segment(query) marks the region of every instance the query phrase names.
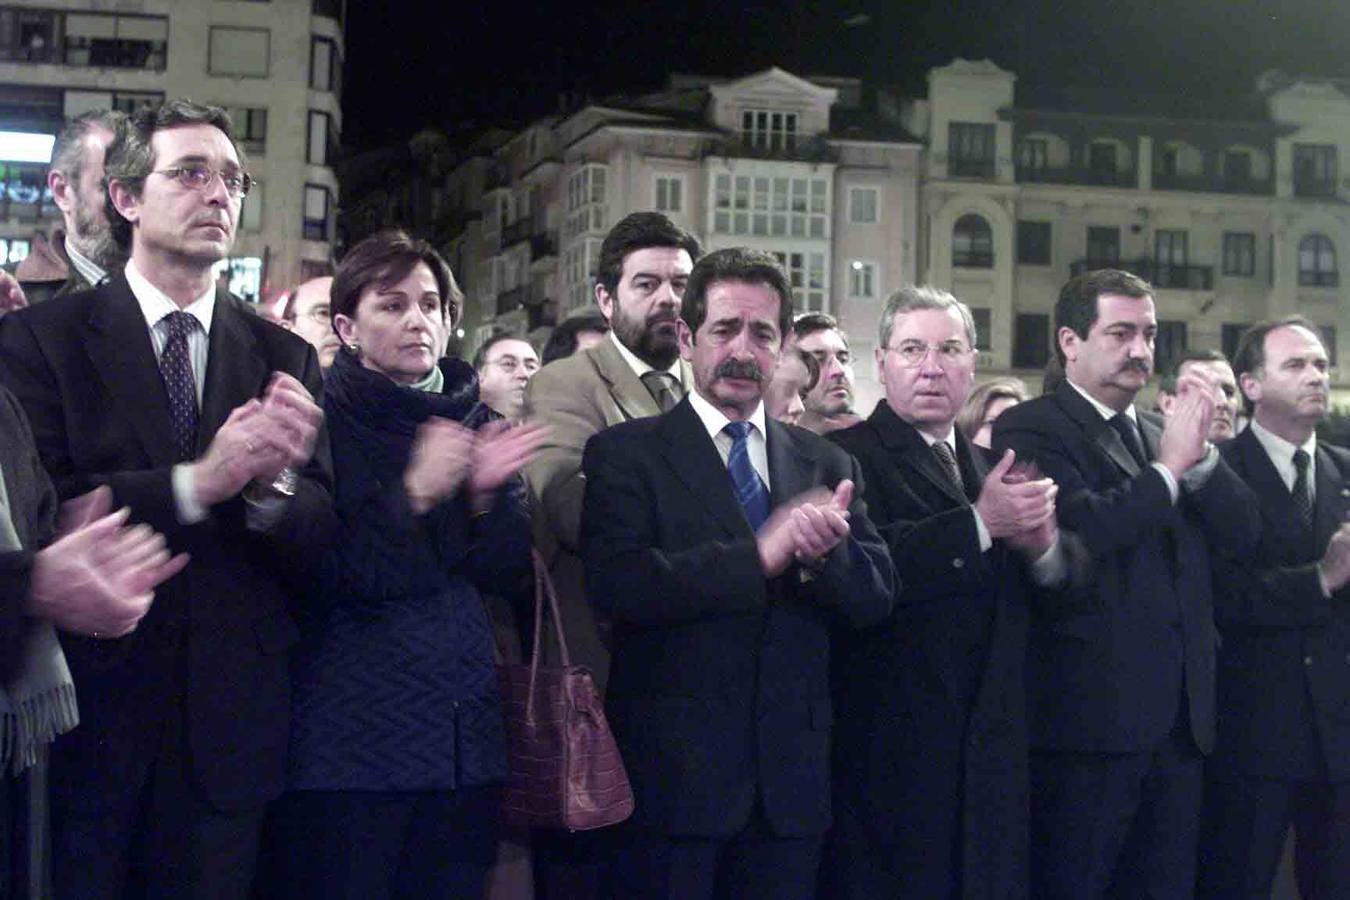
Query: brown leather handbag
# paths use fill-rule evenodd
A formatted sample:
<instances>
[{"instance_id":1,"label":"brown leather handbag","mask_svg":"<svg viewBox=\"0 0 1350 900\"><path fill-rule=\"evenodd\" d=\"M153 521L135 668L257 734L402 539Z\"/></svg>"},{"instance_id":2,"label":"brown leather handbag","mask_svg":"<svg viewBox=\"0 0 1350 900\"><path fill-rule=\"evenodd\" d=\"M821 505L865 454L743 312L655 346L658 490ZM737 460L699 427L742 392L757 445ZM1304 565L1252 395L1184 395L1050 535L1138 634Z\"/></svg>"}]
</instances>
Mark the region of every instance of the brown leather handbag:
<instances>
[{"instance_id":1,"label":"brown leather handbag","mask_svg":"<svg viewBox=\"0 0 1350 900\"><path fill-rule=\"evenodd\" d=\"M497 666L506 724L510 776L503 794L502 822L519 827L588 830L616 824L628 818L634 810L634 796L589 669L571 665L555 592L545 563L537 551L533 553L535 584L533 649L528 665L502 663ZM544 602L547 601L561 656L561 666L540 665Z\"/></svg>"}]
</instances>

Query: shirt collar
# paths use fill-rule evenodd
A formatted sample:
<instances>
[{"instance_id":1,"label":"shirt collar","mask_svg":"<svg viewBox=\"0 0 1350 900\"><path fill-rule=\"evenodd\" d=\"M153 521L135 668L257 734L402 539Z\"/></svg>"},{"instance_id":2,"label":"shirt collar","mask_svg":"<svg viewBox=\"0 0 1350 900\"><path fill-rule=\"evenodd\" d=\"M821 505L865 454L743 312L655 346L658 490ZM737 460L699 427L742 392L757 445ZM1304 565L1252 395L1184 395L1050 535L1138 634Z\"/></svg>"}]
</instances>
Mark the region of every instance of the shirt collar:
<instances>
[{"instance_id":1,"label":"shirt collar","mask_svg":"<svg viewBox=\"0 0 1350 900\"><path fill-rule=\"evenodd\" d=\"M695 389L687 394L691 406L712 438L716 439L731 420L720 410L715 407ZM766 432L764 404L761 400L752 414L747 420L760 435L766 437Z\"/></svg>"},{"instance_id":2,"label":"shirt collar","mask_svg":"<svg viewBox=\"0 0 1350 900\"><path fill-rule=\"evenodd\" d=\"M68 239L64 242L64 250L71 265L89 285L98 285L106 275L106 271L78 251Z\"/></svg>"},{"instance_id":3,"label":"shirt collar","mask_svg":"<svg viewBox=\"0 0 1350 900\"><path fill-rule=\"evenodd\" d=\"M941 437L934 437L924 431L917 428L915 429L930 449L935 444L939 442L945 443L954 455L956 450L954 438L955 430L953 426L949 426L949 430L947 434Z\"/></svg>"},{"instance_id":4,"label":"shirt collar","mask_svg":"<svg viewBox=\"0 0 1350 900\"><path fill-rule=\"evenodd\" d=\"M648 372L655 371L655 368L639 358L619 340L615 332L612 328L608 333L609 338L632 370L639 378ZM682 381L678 357L665 371L673 376L678 383Z\"/></svg>"},{"instance_id":5,"label":"shirt collar","mask_svg":"<svg viewBox=\"0 0 1350 900\"><path fill-rule=\"evenodd\" d=\"M138 270L132 261L128 261L124 269L124 273L129 286L139 305L148 327L153 328L166 316L179 310L178 306L165 294L147 280ZM204 333L209 335L214 312L216 290L213 283L206 291L183 310L198 319Z\"/></svg>"},{"instance_id":6,"label":"shirt collar","mask_svg":"<svg viewBox=\"0 0 1350 900\"><path fill-rule=\"evenodd\" d=\"M1066 382L1091 404L1105 420L1109 421L1117 415L1117 411L1103 404L1070 379L1066 378ZM1138 424L1137 416L1134 404L1132 402L1123 412L1126 417Z\"/></svg>"},{"instance_id":7,"label":"shirt collar","mask_svg":"<svg viewBox=\"0 0 1350 900\"><path fill-rule=\"evenodd\" d=\"M1297 446L1264 427L1253 417L1247 425L1279 470L1294 470L1293 457L1296 450L1301 448L1308 454L1310 461L1315 459L1316 447L1316 435L1315 431L1303 445Z\"/></svg>"}]
</instances>

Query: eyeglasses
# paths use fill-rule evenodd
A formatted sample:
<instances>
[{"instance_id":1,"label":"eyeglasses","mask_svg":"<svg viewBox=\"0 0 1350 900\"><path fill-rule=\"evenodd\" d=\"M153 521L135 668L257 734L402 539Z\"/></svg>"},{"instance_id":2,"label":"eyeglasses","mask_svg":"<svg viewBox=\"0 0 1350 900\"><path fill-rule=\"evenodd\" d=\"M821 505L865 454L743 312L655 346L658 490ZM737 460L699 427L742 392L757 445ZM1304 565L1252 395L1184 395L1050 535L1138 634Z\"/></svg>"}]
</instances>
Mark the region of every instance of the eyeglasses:
<instances>
[{"instance_id":1,"label":"eyeglasses","mask_svg":"<svg viewBox=\"0 0 1350 900\"><path fill-rule=\"evenodd\" d=\"M962 342L954 340L938 344L929 344L918 341L905 341L898 347L886 347L887 352L898 354L903 367L920 367L931 351L937 363L942 368L962 362L971 352Z\"/></svg>"},{"instance_id":2,"label":"eyeglasses","mask_svg":"<svg viewBox=\"0 0 1350 900\"><path fill-rule=\"evenodd\" d=\"M248 194L255 182L249 174L243 172L219 170L200 164L189 164L154 171L176 179L183 187L197 191L204 191L210 186L216 176L220 176L228 195L235 198L243 198Z\"/></svg>"},{"instance_id":3,"label":"eyeglasses","mask_svg":"<svg viewBox=\"0 0 1350 900\"><path fill-rule=\"evenodd\" d=\"M492 361L492 365L498 366L505 374L511 375L523 369L527 373L532 373L540 369L538 360L528 359L522 360L515 357L505 356Z\"/></svg>"}]
</instances>

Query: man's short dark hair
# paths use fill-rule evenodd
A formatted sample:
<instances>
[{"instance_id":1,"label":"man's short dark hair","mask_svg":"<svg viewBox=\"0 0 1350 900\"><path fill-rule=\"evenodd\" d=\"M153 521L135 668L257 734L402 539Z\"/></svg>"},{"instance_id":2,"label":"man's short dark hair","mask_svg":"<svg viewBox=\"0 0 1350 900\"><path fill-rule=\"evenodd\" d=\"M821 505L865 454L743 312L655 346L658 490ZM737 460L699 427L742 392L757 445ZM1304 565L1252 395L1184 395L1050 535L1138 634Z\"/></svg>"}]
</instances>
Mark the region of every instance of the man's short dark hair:
<instances>
[{"instance_id":1,"label":"man's short dark hair","mask_svg":"<svg viewBox=\"0 0 1350 900\"><path fill-rule=\"evenodd\" d=\"M813 354L799 349L794 349L795 356L802 361L808 372L808 379L801 389L803 395L813 390L819 382L821 371L820 363Z\"/></svg>"},{"instance_id":2,"label":"man's short dark hair","mask_svg":"<svg viewBox=\"0 0 1350 900\"><path fill-rule=\"evenodd\" d=\"M1188 363L1203 362L1228 362L1227 357L1220 351L1212 349L1186 349L1175 363L1160 379L1159 389L1161 393L1176 394L1177 381L1184 366Z\"/></svg>"},{"instance_id":3,"label":"man's short dark hair","mask_svg":"<svg viewBox=\"0 0 1350 900\"><path fill-rule=\"evenodd\" d=\"M464 297L448 264L427 242L413 238L400 230L388 229L366 238L348 251L337 267L330 293L331 310L336 331L336 316L341 315L354 319L361 296L370 286L388 287L396 284L408 275L418 263L426 263L436 282L443 313L452 327L458 322L463 307Z\"/></svg>"},{"instance_id":4,"label":"man's short dark hair","mask_svg":"<svg viewBox=\"0 0 1350 900\"><path fill-rule=\"evenodd\" d=\"M493 346L507 340L515 340L529 344L533 349L533 344L524 336L508 331L499 330L492 333L477 349L472 360L473 369L481 372L487 364L487 356Z\"/></svg>"},{"instance_id":5,"label":"man's short dark hair","mask_svg":"<svg viewBox=\"0 0 1350 900\"><path fill-rule=\"evenodd\" d=\"M625 217L610 230L602 242L597 267L597 281L611 297L616 297L625 259L633 252L652 247L665 247L684 250L689 253L691 260L697 261L702 252L700 243L693 234L675 224L670 218L660 212L635 212Z\"/></svg>"},{"instance_id":6,"label":"man's short dark hair","mask_svg":"<svg viewBox=\"0 0 1350 900\"><path fill-rule=\"evenodd\" d=\"M1270 332L1287 327L1301 327L1307 329L1321 340L1321 332L1315 324L1304 316L1296 314L1277 319L1262 321L1251 326L1240 336L1232 363L1235 375L1240 379L1243 374L1258 375L1265 365L1265 354L1264 341ZM1251 416L1255 406L1243 391L1244 410Z\"/></svg>"},{"instance_id":7,"label":"man's short dark hair","mask_svg":"<svg viewBox=\"0 0 1350 900\"><path fill-rule=\"evenodd\" d=\"M106 214L114 240L124 252L131 252L132 225L117 210L106 190L113 181L117 181L139 198L142 194L145 180L154 169L155 161L151 142L155 133L173 127L203 124L213 126L223 132L234 148L241 167L246 167L246 159L234 136L232 122L225 110L219 107L199 104L187 99L172 99L157 105L140 108L120 122L106 154L104 183Z\"/></svg>"},{"instance_id":8,"label":"man's short dark hair","mask_svg":"<svg viewBox=\"0 0 1350 900\"><path fill-rule=\"evenodd\" d=\"M1086 339L1099 314L1098 298L1103 294L1116 294L1132 298L1154 297L1154 289L1147 281L1126 271L1115 269L1099 269L1071 278L1062 288L1055 306L1055 333L1054 346L1055 354L1062 366L1066 360L1058 338L1060 328L1069 327L1082 339Z\"/></svg>"},{"instance_id":9,"label":"man's short dark hair","mask_svg":"<svg viewBox=\"0 0 1350 900\"><path fill-rule=\"evenodd\" d=\"M578 349L578 334L589 331L605 334L610 330L609 323L599 311L591 309L582 313L571 315L555 326L544 347L541 356L541 366L572 355Z\"/></svg>"},{"instance_id":10,"label":"man's short dark hair","mask_svg":"<svg viewBox=\"0 0 1350 900\"><path fill-rule=\"evenodd\" d=\"M847 337L839 326L838 320L832 315L821 312L809 312L798 317L792 322L791 330L794 336L799 340L811 334L819 332L832 330L838 332L844 340L846 346L848 342Z\"/></svg>"},{"instance_id":11,"label":"man's short dark hair","mask_svg":"<svg viewBox=\"0 0 1350 900\"><path fill-rule=\"evenodd\" d=\"M693 267L681 306L681 317L691 331L696 333L707 316L707 292L716 282L738 282L768 287L778 294L780 301L778 323L780 338L785 337L792 325L793 307L792 290L787 276L781 265L773 255L763 251L741 247L716 250L701 258Z\"/></svg>"},{"instance_id":12,"label":"man's short dark hair","mask_svg":"<svg viewBox=\"0 0 1350 900\"><path fill-rule=\"evenodd\" d=\"M50 169L61 173L69 183L76 184L80 179L85 165L84 138L97 128L105 130L115 136L120 126L128 118L125 113L113 110L96 110L83 113L69 120L56 136L51 156Z\"/></svg>"}]
</instances>

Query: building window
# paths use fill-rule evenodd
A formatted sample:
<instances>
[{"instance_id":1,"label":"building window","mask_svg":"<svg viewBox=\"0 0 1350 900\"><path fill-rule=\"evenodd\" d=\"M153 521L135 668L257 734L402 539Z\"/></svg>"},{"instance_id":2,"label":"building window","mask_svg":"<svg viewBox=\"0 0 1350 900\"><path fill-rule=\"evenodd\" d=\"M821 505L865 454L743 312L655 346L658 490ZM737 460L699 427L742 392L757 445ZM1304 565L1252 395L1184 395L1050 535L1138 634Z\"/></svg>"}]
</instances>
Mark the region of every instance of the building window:
<instances>
[{"instance_id":1,"label":"building window","mask_svg":"<svg viewBox=\"0 0 1350 900\"><path fill-rule=\"evenodd\" d=\"M1028 265L1051 265L1051 222L1019 221L1017 235L1018 263Z\"/></svg>"},{"instance_id":2,"label":"building window","mask_svg":"<svg viewBox=\"0 0 1350 900\"><path fill-rule=\"evenodd\" d=\"M300 277L302 282L316 278L325 277L333 274L333 270L331 263L327 261L311 260L306 260L302 259L300 263L301 269L301 273Z\"/></svg>"},{"instance_id":3,"label":"building window","mask_svg":"<svg viewBox=\"0 0 1350 900\"><path fill-rule=\"evenodd\" d=\"M1244 323L1222 323L1221 328L1221 348L1224 355L1230 360L1234 360L1237 354L1237 350L1241 337L1251 325Z\"/></svg>"},{"instance_id":4,"label":"building window","mask_svg":"<svg viewBox=\"0 0 1350 900\"><path fill-rule=\"evenodd\" d=\"M1180 149L1175 146L1165 146L1159 151L1158 164L1158 174L1164 176L1176 176L1180 174Z\"/></svg>"},{"instance_id":5,"label":"building window","mask_svg":"<svg viewBox=\"0 0 1350 900\"><path fill-rule=\"evenodd\" d=\"M1040 369L1044 367L1049 358L1050 348L1049 336L1050 332L1050 320L1048 314L1018 314L1015 319L1012 365L1017 368Z\"/></svg>"},{"instance_id":6,"label":"building window","mask_svg":"<svg viewBox=\"0 0 1350 900\"><path fill-rule=\"evenodd\" d=\"M0 264L16 264L23 261L30 253L31 246L29 240L19 239L12 239L8 240L0 238Z\"/></svg>"},{"instance_id":7,"label":"building window","mask_svg":"<svg viewBox=\"0 0 1350 900\"><path fill-rule=\"evenodd\" d=\"M328 188L322 185L306 184L304 198L304 212L303 235L306 240L325 241L329 240L329 227L331 196Z\"/></svg>"},{"instance_id":8,"label":"building window","mask_svg":"<svg viewBox=\"0 0 1350 900\"><path fill-rule=\"evenodd\" d=\"M828 236L827 222L830 205L828 180L821 178L798 178L718 174L713 181L714 233L775 237L823 239Z\"/></svg>"},{"instance_id":9,"label":"building window","mask_svg":"<svg viewBox=\"0 0 1350 900\"><path fill-rule=\"evenodd\" d=\"M879 189L871 187L849 187L849 222L853 224L875 224L879 222Z\"/></svg>"},{"instance_id":10,"label":"building window","mask_svg":"<svg viewBox=\"0 0 1350 900\"><path fill-rule=\"evenodd\" d=\"M1088 226L1086 263L1089 270L1116 266L1120 260L1120 228L1111 226Z\"/></svg>"},{"instance_id":11,"label":"building window","mask_svg":"<svg viewBox=\"0 0 1350 900\"><path fill-rule=\"evenodd\" d=\"M975 349L982 351L990 351L992 347L992 312L990 308L972 307L971 311L976 333L976 340Z\"/></svg>"},{"instance_id":12,"label":"building window","mask_svg":"<svg viewBox=\"0 0 1350 900\"><path fill-rule=\"evenodd\" d=\"M269 73L270 41L270 31L266 29L212 26L210 30L208 57L208 71L210 75L240 77L267 77Z\"/></svg>"},{"instance_id":13,"label":"building window","mask_svg":"<svg viewBox=\"0 0 1350 900\"><path fill-rule=\"evenodd\" d=\"M853 260L849 266L849 285L848 294L850 298L859 299L874 299L877 294L877 267L875 263Z\"/></svg>"},{"instance_id":14,"label":"building window","mask_svg":"<svg viewBox=\"0 0 1350 900\"><path fill-rule=\"evenodd\" d=\"M261 182L255 181L251 187L248 194L242 201L239 222L240 231L248 232L260 232L263 226L264 186Z\"/></svg>"},{"instance_id":15,"label":"building window","mask_svg":"<svg viewBox=\"0 0 1350 900\"><path fill-rule=\"evenodd\" d=\"M948 129L948 175L962 177L993 177L995 173L995 126L990 124L951 122Z\"/></svg>"},{"instance_id":16,"label":"building window","mask_svg":"<svg viewBox=\"0 0 1350 900\"><path fill-rule=\"evenodd\" d=\"M1295 144L1293 148L1294 193L1299 196L1327 197L1336 195L1337 167L1335 145Z\"/></svg>"},{"instance_id":17,"label":"building window","mask_svg":"<svg viewBox=\"0 0 1350 900\"><path fill-rule=\"evenodd\" d=\"M1336 334L1336 330L1335 326L1319 326L1318 330L1331 367L1337 367Z\"/></svg>"},{"instance_id":18,"label":"building window","mask_svg":"<svg viewBox=\"0 0 1350 900\"><path fill-rule=\"evenodd\" d=\"M1106 141L1093 141L1088 148L1088 169L1090 178L1094 183L1103 184L1116 184L1119 180L1119 148L1114 142Z\"/></svg>"},{"instance_id":19,"label":"building window","mask_svg":"<svg viewBox=\"0 0 1350 900\"><path fill-rule=\"evenodd\" d=\"M66 65L158 70L164 70L167 53L168 20L160 17L68 12L64 14L62 60Z\"/></svg>"},{"instance_id":20,"label":"building window","mask_svg":"<svg viewBox=\"0 0 1350 900\"><path fill-rule=\"evenodd\" d=\"M1253 233L1223 232L1223 274L1228 276L1249 277L1254 276L1255 256L1255 237Z\"/></svg>"},{"instance_id":21,"label":"building window","mask_svg":"<svg viewBox=\"0 0 1350 900\"><path fill-rule=\"evenodd\" d=\"M796 147L798 131L798 117L796 113L778 112L767 110L744 110L742 114L742 140L748 147L766 150L792 150Z\"/></svg>"},{"instance_id":22,"label":"building window","mask_svg":"<svg viewBox=\"0 0 1350 900\"><path fill-rule=\"evenodd\" d=\"M952 259L954 266L976 268L992 268L994 263L992 239L992 232L987 220L976 214L967 214L958 219L953 228Z\"/></svg>"},{"instance_id":23,"label":"building window","mask_svg":"<svg viewBox=\"0 0 1350 900\"><path fill-rule=\"evenodd\" d=\"M309 87L314 90L333 92L337 90L338 78L338 60L335 42L331 38L312 36L311 48Z\"/></svg>"},{"instance_id":24,"label":"building window","mask_svg":"<svg viewBox=\"0 0 1350 900\"><path fill-rule=\"evenodd\" d=\"M306 162L310 164L322 166L328 165L335 148L335 142L332 132L332 120L330 115L325 112L310 110L309 115L309 125Z\"/></svg>"},{"instance_id":25,"label":"building window","mask_svg":"<svg viewBox=\"0 0 1350 900\"><path fill-rule=\"evenodd\" d=\"M656 176L655 181L655 209L667 213L682 213L684 209L683 199L684 189L684 178L680 176Z\"/></svg>"},{"instance_id":26,"label":"building window","mask_svg":"<svg viewBox=\"0 0 1350 900\"><path fill-rule=\"evenodd\" d=\"M1182 321L1159 320L1154 345L1154 370L1160 372L1171 372L1187 348L1187 324Z\"/></svg>"},{"instance_id":27,"label":"building window","mask_svg":"<svg viewBox=\"0 0 1350 900\"><path fill-rule=\"evenodd\" d=\"M1049 141L1044 138L1027 138L1020 142L1018 156L1018 166L1026 172L1043 172L1049 168Z\"/></svg>"},{"instance_id":28,"label":"building window","mask_svg":"<svg viewBox=\"0 0 1350 900\"><path fill-rule=\"evenodd\" d=\"M827 275L824 254L817 252L783 252L771 251L787 272L794 296L794 308L796 312L818 312L825 311L825 288Z\"/></svg>"},{"instance_id":29,"label":"building window","mask_svg":"<svg viewBox=\"0 0 1350 900\"><path fill-rule=\"evenodd\" d=\"M580 235L593 232L602 232L606 230L607 167L599 164L588 164L581 167L569 177L567 188L567 214L564 226L564 241Z\"/></svg>"},{"instance_id":30,"label":"building window","mask_svg":"<svg viewBox=\"0 0 1350 900\"><path fill-rule=\"evenodd\" d=\"M1335 248L1330 239L1320 234L1312 234L1304 237L1299 243L1299 286L1332 287L1338 285L1338 274L1336 262Z\"/></svg>"},{"instance_id":31,"label":"building window","mask_svg":"<svg viewBox=\"0 0 1350 900\"><path fill-rule=\"evenodd\" d=\"M64 92L63 105L64 116L69 119L90 111L114 110L130 114L143 107L155 105L163 101L164 95L158 92L124 92L68 90ZM230 116L234 117L233 109Z\"/></svg>"},{"instance_id":32,"label":"building window","mask_svg":"<svg viewBox=\"0 0 1350 900\"><path fill-rule=\"evenodd\" d=\"M262 284L262 259L257 257L233 257L222 261L228 275L227 288L229 292L244 300L255 304L259 302Z\"/></svg>"},{"instance_id":33,"label":"building window","mask_svg":"<svg viewBox=\"0 0 1350 900\"><path fill-rule=\"evenodd\" d=\"M236 140L248 154L256 156L265 154L268 119L268 109L262 108L229 107L227 111L233 124Z\"/></svg>"},{"instance_id":34,"label":"building window","mask_svg":"<svg viewBox=\"0 0 1350 900\"><path fill-rule=\"evenodd\" d=\"M1222 174L1224 181L1230 184L1245 184L1253 181L1253 162L1251 152L1242 150L1225 150L1222 157Z\"/></svg>"},{"instance_id":35,"label":"building window","mask_svg":"<svg viewBox=\"0 0 1350 900\"><path fill-rule=\"evenodd\" d=\"M53 63L62 62L62 29L60 13L46 10L5 8L0 10L0 60L39 63Z\"/></svg>"}]
</instances>

